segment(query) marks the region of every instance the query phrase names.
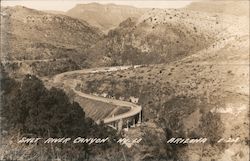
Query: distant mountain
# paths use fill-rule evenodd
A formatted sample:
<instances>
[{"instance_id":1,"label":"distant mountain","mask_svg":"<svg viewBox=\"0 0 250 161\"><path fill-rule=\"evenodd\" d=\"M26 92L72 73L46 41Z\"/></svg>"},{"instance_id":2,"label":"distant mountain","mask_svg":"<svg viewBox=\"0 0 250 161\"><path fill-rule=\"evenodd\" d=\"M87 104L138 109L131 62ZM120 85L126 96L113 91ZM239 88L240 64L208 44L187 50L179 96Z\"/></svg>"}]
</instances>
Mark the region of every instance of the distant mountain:
<instances>
[{"instance_id":1,"label":"distant mountain","mask_svg":"<svg viewBox=\"0 0 250 161\"><path fill-rule=\"evenodd\" d=\"M229 1L204 1L194 2L187 6L186 8L194 11L199 11L204 12L215 13L228 14L238 16L249 16L249 1L236 0L233 0Z\"/></svg>"},{"instance_id":2,"label":"distant mountain","mask_svg":"<svg viewBox=\"0 0 250 161\"><path fill-rule=\"evenodd\" d=\"M70 69L78 68L83 66L87 66L86 55L84 54L86 49L91 46L102 37L102 32L96 28L91 26L85 21L76 19L68 16L51 14L44 12L35 10L20 6L10 7L2 8L1 27L4 40L1 45L2 48L1 59L10 61L25 60L32 60L57 59L64 60L58 65L56 61L52 63L51 62L53 70L51 72L58 70L57 67L60 66L60 72L66 70L70 65L75 64ZM48 70L48 74L50 69L45 69L49 65L43 61L38 64L36 63L29 64L28 67L36 70ZM40 71L39 74L44 72Z\"/></svg>"},{"instance_id":3,"label":"distant mountain","mask_svg":"<svg viewBox=\"0 0 250 161\"><path fill-rule=\"evenodd\" d=\"M66 14L72 17L81 19L86 21L90 24L101 29L102 31L107 32L107 31L116 27L123 21L130 17L139 17L147 10L145 9L141 9L130 6L120 5L110 4L106 4L90 3L88 4L79 4L77 5L73 8L69 10Z\"/></svg>"},{"instance_id":4,"label":"distant mountain","mask_svg":"<svg viewBox=\"0 0 250 161\"><path fill-rule=\"evenodd\" d=\"M99 64L104 63L111 65L138 64L143 64L166 63L178 60L209 47L216 42L226 38L229 34L236 32L232 30L237 28L239 21L237 18L227 17L226 16L222 17L201 12L196 12L185 9L152 9L139 18L130 18L124 21L115 29L110 31L104 40L100 41L94 46L89 49L89 53L95 54L95 62L99 61Z\"/></svg>"},{"instance_id":5,"label":"distant mountain","mask_svg":"<svg viewBox=\"0 0 250 161\"><path fill-rule=\"evenodd\" d=\"M48 13L55 14L60 14L65 15L65 12L64 11L50 10L45 10L43 11Z\"/></svg>"}]
</instances>

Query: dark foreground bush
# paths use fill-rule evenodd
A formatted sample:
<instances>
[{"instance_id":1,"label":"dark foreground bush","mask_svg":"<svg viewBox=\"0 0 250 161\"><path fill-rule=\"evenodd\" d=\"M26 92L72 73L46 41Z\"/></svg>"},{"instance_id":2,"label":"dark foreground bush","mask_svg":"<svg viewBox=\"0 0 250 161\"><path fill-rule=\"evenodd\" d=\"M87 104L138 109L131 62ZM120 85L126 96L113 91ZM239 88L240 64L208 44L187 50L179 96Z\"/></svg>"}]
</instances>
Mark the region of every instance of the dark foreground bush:
<instances>
[{"instance_id":1,"label":"dark foreground bush","mask_svg":"<svg viewBox=\"0 0 250 161\"><path fill-rule=\"evenodd\" d=\"M47 138L51 137L56 138L65 137L69 137L73 139L77 137L92 138L104 138L114 136L114 131L109 131L102 125L97 125L91 118L86 118L83 109L75 102L70 102L69 98L62 90L54 88L48 89L45 88L41 80L34 76L30 75L26 75L23 80L19 81L10 78L2 71L1 76L1 135L3 141L0 152L1 158L6 159L21 159L28 160L32 158L36 160L49 160L59 158L63 160L81 160L88 159L90 155L94 155L95 152L107 149L112 143L109 142L101 145L75 144L70 143L66 144L59 143L55 144L45 144L41 143L37 144L18 144L17 140L23 137L36 137Z\"/></svg>"}]
</instances>

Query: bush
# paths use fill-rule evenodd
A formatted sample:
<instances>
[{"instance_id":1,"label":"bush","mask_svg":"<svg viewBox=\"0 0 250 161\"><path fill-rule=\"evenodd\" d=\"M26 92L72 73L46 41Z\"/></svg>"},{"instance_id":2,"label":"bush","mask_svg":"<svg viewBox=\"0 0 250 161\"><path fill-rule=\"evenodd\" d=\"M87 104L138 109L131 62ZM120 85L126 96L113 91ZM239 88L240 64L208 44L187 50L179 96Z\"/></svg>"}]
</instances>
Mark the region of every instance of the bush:
<instances>
[{"instance_id":1,"label":"bush","mask_svg":"<svg viewBox=\"0 0 250 161\"><path fill-rule=\"evenodd\" d=\"M98 128L94 121L90 119L85 119L85 114L83 110L78 103L75 102L71 103L67 95L60 89L52 88L49 90L45 88L41 80L34 76L26 75L22 82L16 82L15 80L8 78L1 79L1 85L7 88L1 88L5 91L2 96L3 106L1 116L4 120L5 124L5 128L8 132L8 130L17 129L24 134L32 134L43 137L47 136L54 137L68 136L72 137L77 136L84 136L91 135L92 137L99 134L95 132L91 133L92 129ZM102 130L102 132L106 132ZM16 90L13 92L11 91Z\"/></svg>"},{"instance_id":2,"label":"bush","mask_svg":"<svg viewBox=\"0 0 250 161\"><path fill-rule=\"evenodd\" d=\"M101 150L105 150L111 147L112 143L88 146L87 144L82 145L78 144L39 144L35 146L32 146L24 144L18 144L15 142L21 138L17 136L50 138L48 137L58 138L67 137L74 138L78 137L93 138L107 138L105 137L115 138L116 136L114 131L108 131L103 124L97 125L91 118L86 118L83 109L75 102L71 102L66 94L61 89L52 88L49 90L45 88L41 80L34 76L28 75L20 82L10 78L5 74L1 72L1 106L2 104L1 113L1 137L5 141L4 145L0 151L5 153L0 154L0 158L19 160L24 157L24 160L30 160L30 158L37 160L53 160L53 158L60 158L64 160L84 160L90 154L94 155Z\"/></svg>"}]
</instances>

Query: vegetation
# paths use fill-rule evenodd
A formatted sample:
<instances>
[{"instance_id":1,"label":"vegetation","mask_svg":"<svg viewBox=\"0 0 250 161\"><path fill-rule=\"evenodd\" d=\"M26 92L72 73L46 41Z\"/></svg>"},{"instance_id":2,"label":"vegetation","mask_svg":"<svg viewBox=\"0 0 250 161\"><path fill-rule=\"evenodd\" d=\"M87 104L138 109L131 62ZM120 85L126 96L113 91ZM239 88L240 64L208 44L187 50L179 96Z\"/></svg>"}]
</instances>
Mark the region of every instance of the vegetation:
<instances>
[{"instance_id":1,"label":"vegetation","mask_svg":"<svg viewBox=\"0 0 250 161\"><path fill-rule=\"evenodd\" d=\"M40 161L43 156L47 161L50 157L54 158L58 155L66 160L74 158L78 160L86 159L89 154L95 155L94 154L99 151L96 149L107 149L112 143L96 145L87 146L87 144L78 145L74 144L54 144L50 145L44 144L39 144L29 150L31 145L20 144L16 144L16 140L22 137L38 137L47 138L51 137L55 138L66 137L74 138L78 137L93 138L95 137L102 138L110 137L111 138L115 137L115 133L105 128L102 124L100 125L95 124L90 118L86 118L83 109L75 102L70 102L68 97L62 90L54 88L48 89L45 88L41 80L34 76L30 75L26 75L22 81L17 81L7 76L5 72L1 76L1 98L2 106L1 110L2 128L1 135L6 142L13 140L12 144L8 144L2 147L1 154L6 159L19 159L23 157L26 159L30 159L30 157L34 157ZM17 154L18 155L13 155L15 149ZM36 154L41 153L41 155L34 155ZM4 155L2 150L5 150Z\"/></svg>"},{"instance_id":2,"label":"vegetation","mask_svg":"<svg viewBox=\"0 0 250 161\"><path fill-rule=\"evenodd\" d=\"M143 137L143 142L140 146L141 151L135 154L141 154L141 158L148 160L157 160L154 154L160 155L167 160L193 160L192 158L186 159L193 156L190 152L197 151L197 157L210 159L212 155L216 161L220 155L228 148L226 144L222 143L217 143L221 137L238 137L239 134L233 130L229 129L233 123L232 121L225 121L233 115L231 114L221 114L219 110L228 108L227 106L236 100L247 105L247 96L239 95L225 91L228 87L224 84L235 84L229 77L234 77L228 74L229 69L233 74L237 71L241 79L237 78L235 81L244 81L248 79L242 76L246 68L231 66L224 67L213 65L203 65L191 63L187 64L174 63L167 65L155 65L133 69L108 73L99 73L88 77L88 75L81 75L73 78L82 80L82 84L78 86L84 93L95 93L100 94L105 93L112 97L117 95L128 101L130 96L139 98L139 103L143 109L143 118L144 126L137 129L137 133L142 133L147 135ZM173 137L177 138L207 138L207 143L194 146L187 144L168 144L167 141ZM240 135L243 138L247 137L247 126L241 128L242 131ZM242 120L246 120L245 118L247 114L241 113L241 115L238 120L243 124ZM235 122L232 127L237 127ZM245 117L241 120L240 117ZM225 124L231 124L226 126Z\"/></svg>"}]
</instances>

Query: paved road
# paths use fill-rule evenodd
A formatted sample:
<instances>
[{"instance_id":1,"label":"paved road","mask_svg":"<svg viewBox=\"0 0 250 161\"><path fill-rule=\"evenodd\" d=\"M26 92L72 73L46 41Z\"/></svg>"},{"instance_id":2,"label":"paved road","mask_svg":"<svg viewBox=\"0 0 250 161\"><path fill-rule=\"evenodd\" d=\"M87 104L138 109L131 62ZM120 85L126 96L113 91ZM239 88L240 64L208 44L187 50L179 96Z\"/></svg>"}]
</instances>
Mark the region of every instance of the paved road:
<instances>
[{"instance_id":1,"label":"paved road","mask_svg":"<svg viewBox=\"0 0 250 161\"><path fill-rule=\"evenodd\" d=\"M72 71L59 74L53 77L53 83L56 83L54 84L62 83L67 86L71 88L76 94L82 97L107 103L109 103L117 106L121 106L130 107L130 109L129 111L122 114L117 115L112 117L108 117L103 120L104 123L109 123L134 116L140 113L142 109L142 107L133 103L125 101L118 100L101 97L88 94L75 90L76 84L77 86L77 81L75 80L64 78L67 76L69 76L73 74L85 74L94 73L111 72L120 70L124 70L132 68L136 68L141 67L138 65L136 66L122 66L110 67L96 68L80 70Z\"/></svg>"}]
</instances>

